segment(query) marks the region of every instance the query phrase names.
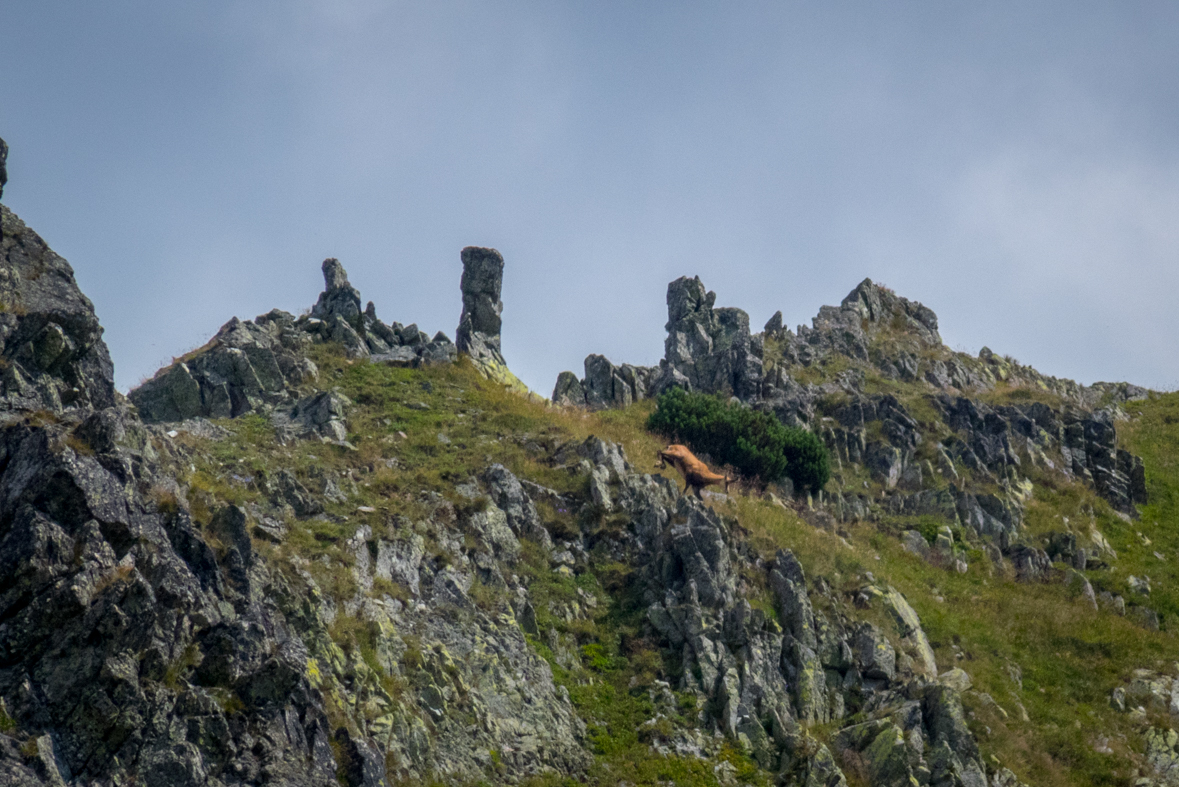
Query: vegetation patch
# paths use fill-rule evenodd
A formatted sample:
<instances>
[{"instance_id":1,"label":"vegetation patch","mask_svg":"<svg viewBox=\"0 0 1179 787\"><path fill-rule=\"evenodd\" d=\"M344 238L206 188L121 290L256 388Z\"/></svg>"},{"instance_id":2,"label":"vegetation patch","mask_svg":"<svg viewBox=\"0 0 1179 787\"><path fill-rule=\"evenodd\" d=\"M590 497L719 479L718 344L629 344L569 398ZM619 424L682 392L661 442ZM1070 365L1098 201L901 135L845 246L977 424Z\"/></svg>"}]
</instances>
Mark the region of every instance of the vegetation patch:
<instances>
[{"instance_id":1,"label":"vegetation patch","mask_svg":"<svg viewBox=\"0 0 1179 787\"><path fill-rule=\"evenodd\" d=\"M798 489L818 492L830 478L830 461L825 446L814 433L786 427L772 414L728 403L719 397L698 393L689 393L676 386L659 396L657 408L647 420L647 428L672 440L683 443L696 452L708 454L714 462L734 467L739 473L764 485L789 477Z\"/></svg>"}]
</instances>

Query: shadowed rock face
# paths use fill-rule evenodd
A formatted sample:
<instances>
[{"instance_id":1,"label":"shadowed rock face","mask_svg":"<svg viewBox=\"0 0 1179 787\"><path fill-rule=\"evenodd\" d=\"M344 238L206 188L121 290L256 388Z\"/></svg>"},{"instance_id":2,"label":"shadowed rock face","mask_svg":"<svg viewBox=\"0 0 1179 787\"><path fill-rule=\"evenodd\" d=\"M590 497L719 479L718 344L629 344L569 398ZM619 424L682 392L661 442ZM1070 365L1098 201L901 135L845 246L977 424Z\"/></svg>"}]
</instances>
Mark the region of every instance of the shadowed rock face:
<instances>
[{"instance_id":1,"label":"shadowed rock face","mask_svg":"<svg viewBox=\"0 0 1179 787\"><path fill-rule=\"evenodd\" d=\"M274 586L249 544L241 511L221 510L213 524L228 547L221 566L188 514L176 481L162 470L146 427L115 393L112 368L92 306L76 286L70 266L8 210L2 208L4 227L0 279L4 411L0 418L0 587L0 694L7 725L0 734L0 783L11 785L111 784L129 780L143 784L222 784L232 761L234 784L266 773L281 784L325 785L336 784L326 716L306 676L307 650L264 594ZM240 696L244 712L233 722L216 702L217 685ZM193 683L168 680L170 664L199 662L202 670ZM241 745L246 739L262 744L253 752Z\"/></svg>"},{"instance_id":2,"label":"shadowed rock face","mask_svg":"<svg viewBox=\"0 0 1179 787\"><path fill-rule=\"evenodd\" d=\"M0 376L0 409L7 411L112 406L115 401L113 368L92 303L79 291L71 266L48 247L42 239L7 208L0 206L0 221L3 231L0 241L0 358L4 364Z\"/></svg>"},{"instance_id":3,"label":"shadowed rock face","mask_svg":"<svg viewBox=\"0 0 1179 787\"><path fill-rule=\"evenodd\" d=\"M423 683L400 700L385 693L330 639L329 612L310 574L278 570L254 547L254 537L280 543L289 531L283 519L321 516L325 501L344 499L333 477L310 489L280 466L256 475L266 496L247 506L213 504L197 524L183 484L184 448L144 422L114 391L112 370L90 302L78 291L68 265L5 209L4 257L0 266L0 348L5 412L0 411L0 776L1 785L124 784L177 787L385 785L394 763L399 777L418 780L433 772L470 782L484 774L488 751L502 752L504 767L521 776L584 771L590 760L582 745L584 727L548 667L510 619L488 617L466 596L474 575L463 570L432 570L419 535L404 543L375 538L367 527L348 543L361 585L396 575L413 579L413 607L367 603L363 618L379 629L388 669L399 672L404 633L430 645L413 677ZM395 364L452 361L455 347L440 333L431 341L414 326L382 325L360 300L337 261L325 263L325 292L317 305L323 317L299 318L276 311L251 321L231 320L210 344L135 393L141 411L166 421L203 413L227 417L269 409L278 432L338 440L350 402L333 391L318 391L287 405L314 375L302 349L314 342L338 342L379 362L383 353ZM551 544L530 498L513 474L496 465L483 482L494 501L465 523L482 536L477 564L481 581L503 581L519 551L518 536ZM347 698L341 707L366 708L358 723L328 724L324 692ZM429 516L436 529L459 527L453 507L443 500ZM339 342L340 326L348 326L359 344Z\"/></svg>"},{"instance_id":4,"label":"shadowed rock face","mask_svg":"<svg viewBox=\"0 0 1179 787\"><path fill-rule=\"evenodd\" d=\"M3 188L7 182L6 162L8 151L8 147L4 140L0 138L0 198L3 194Z\"/></svg>"}]
</instances>

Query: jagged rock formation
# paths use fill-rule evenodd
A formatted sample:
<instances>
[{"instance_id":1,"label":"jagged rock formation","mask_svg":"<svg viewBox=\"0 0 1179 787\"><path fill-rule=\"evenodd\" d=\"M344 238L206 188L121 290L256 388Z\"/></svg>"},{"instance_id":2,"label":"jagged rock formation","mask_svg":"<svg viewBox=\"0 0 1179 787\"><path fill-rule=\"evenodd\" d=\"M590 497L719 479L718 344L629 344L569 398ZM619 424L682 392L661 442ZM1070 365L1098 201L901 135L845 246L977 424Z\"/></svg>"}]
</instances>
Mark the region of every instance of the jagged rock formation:
<instances>
[{"instance_id":1,"label":"jagged rock formation","mask_svg":"<svg viewBox=\"0 0 1179 787\"><path fill-rule=\"evenodd\" d=\"M476 247L465 247L461 253L463 272L460 284L463 306L456 338L457 350L468 357L484 376L498 381L518 391L527 391L527 387L509 370L502 354L500 333L503 304L501 300L502 278L504 262L501 254L495 249Z\"/></svg>"},{"instance_id":2,"label":"jagged rock formation","mask_svg":"<svg viewBox=\"0 0 1179 787\"><path fill-rule=\"evenodd\" d=\"M682 652L679 690L694 693L709 722L741 745L766 769L777 770L782 783L846 785L838 764L867 767L871 784L984 784L988 772L965 720L958 689L940 682L935 658L915 612L897 590L866 585L860 593L888 615L889 631L851 617L823 583L812 590L800 564L788 550L780 550L772 563L755 565L718 516L695 500L677 495L671 482L627 473L619 479L616 496L630 517L630 559L643 569L648 619L671 652ZM750 604L746 577L760 573L774 595L777 619ZM835 739L835 750L809 737L808 726L833 722L855 715L863 721L843 729ZM821 608L840 610L831 616Z\"/></svg>"},{"instance_id":3,"label":"jagged rock formation","mask_svg":"<svg viewBox=\"0 0 1179 787\"><path fill-rule=\"evenodd\" d=\"M731 394L744 399L757 397L761 380L761 344L750 335L748 314L738 308L714 308L716 293L706 292L699 278L683 277L669 284L667 295L668 318L664 358L658 367L639 367L626 364L616 367L602 355L589 355L584 362L585 377L579 381L572 372L561 372L551 400L557 404L587 406L592 409L629 406L632 402L655 396L675 384L686 389Z\"/></svg>"},{"instance_id":4,"label":"jagged rock formation","mask_svg":"<svg viewBox=\"0 0 1179 787\"><path fill-rule=\"evenodd\" d=\"M404 365L454 362L458 350L441 331L431 339L415 325L384 324L377 318L372 301L362 312L360 294L350 283L340 261L329 257L322 265L325 287L309 316L298 317L276 309L251 321L229 320L209 343L163 370L128 395L146 423L173 422L194 418L236 417L248 412L271 412L279 408L278 418L297 418L301 409L298 400L306 384L315 381L319 371L306 354L308 346L317 342L337 342L348 355Z\"/></svg>"},{"instance_id":5,"label":"jagged rock formation","mask_svg":"<svg viewBox=\"0 0 1179 787\"><path fill-rule=\"evenodd\" d=\"M381 604L359 595L349 614L363 614L375 629L380 656L393 677L399 676L407 638L431 643L411 678L421 681L409 708L391 697L365 662L340 650L327 631L337 612L305 572L288 572L262 559L252 539L283 540L282 516L314 517L324 510L318 496L282 469L257 481L270 492L267 509L219 504L203 533L178 482L161 465L183 460L183 449L168 444L169 460L135 412L115 395L111 369L90 304L77 290L68 266L5 209L8 297L6 354L13 370L37 361L38 397L11 388L0 426L0 576L4 577L0 603L0 772L5 784L286 785L384 785L387 769L412 778L437 773L470 780L485 772L487 750L499 751L516 774L581 770L589 762L579 740L583 729L545 663L528 647L519 628L488 618L466 596L473 578L503 581L498 559L510 564L517 535L545 531L519 482L503 468L488 475L488 491L509 513L491 504L461 517L443 500L423 527L456 550L455 569L424 563L420 535L366 544L367 529L352 541L357 585L413 576L414 604ZM310 340L294 320L274 313L252 323L233 322L185 367L197 386L167 410L142 393L145 410L176 418L184 401L225 417L247 412L293 383L288 361ZM326 391L296 404L291 421L320 429L340 419L343 402ZM354 305L341 271L332 265L321 314L338 319ZM455 532L461 525L489 550L474 574ZM236 359L239 377L214 376L226 359ZM68 338L50 359L48 334ZM341 702L349 724L328 721ZM451 707L479 721L471 728Z\"/></svg>"},{"instance_id":6,"label":"jagged rock formation","mask_svg":"<svg viewBox=\"0 0 1179 787\"><path fill-rule=\"evenodd\" d=\"M559 426L570 419L542 408L491 413L504 399L464 366L419 369L466 354L487 378L506 379L499 339L501 257L490 249L464 249L463 316L456 345L408 326L382 324L334 258L324 262L325 290L305 317L278 312L226 324L208 345L175 362L125 400L116 393L100 326L68 267L4 208L0 278L0 712L0 784L87 786L387 785L391 783L516 783L531 776L609 783L639 772L641 762L603 765L612 740L632 734L659 767L634 782L666 782L682 765L703 783L728 785L766 778L784 786L1021 787L1020 777L995 759L990 725L1007 714L966 672L995 692L994 676L975 667L936 605L943 572L970 592L1027 592L1018 582L1057 582L1081 616L1105 614L1145 638L1171 622L1146 605L1164 587L1157 576L1129 576L1125 598L1096 574L1120 559L1091 514L1126 525L1146 494L1143 461L1117 446L1118 405L1144 394L1131 385L1074 386L988 353L968 359L942 347L934 313L867 280L795 336L776 317L756 336L740 309L720 309L697 278L669 285L666 356L658 368L618 366L598 355L586 359L584 380L563 373L553 399L595 408L624 406L675 385L729 395L819 433L835 457L836 481L812 500L696 500L629 460L622 446ZM1179 782L1179 736L1168 727L1179 685L1160 663L1113 692L1111 717L1133 719L1142 786ZM1030 477L1070 492L1086 485L1124 514L1122 522L1085 490L1090 521L1045 525ZM883 574L891 536L903 543L904 574L924 571L919 582ZM1023 688L1019 665L1007 664L1013 687ZM1072 647L1071 633L1054 637L1052 648ZM1016 692L1009 706L1032 723ZM1023 524L1040 514L1036 538Z\"/></svg>"},{"instance_id":7,"label":"jagged rock formation","mask_svg":"<svg viewBox=\"0 0 1179 787\"><path fill-rule=\"evenodd\" d=\"M50 410L111 407L115 402L113 369L92 304L78 289L70 265L50 249L41 238L8 209L0 206L0 338L0 409L6 411Z\"/></svg>"},{"instance_id":8,"label":"jagged rock formation","mask_svg":"<svg viewBox=\"0 0 1179 787\"><path fill-rule=\"evenodd\" d=\"M683 277L669 284L667 296L668 320L661 385L657 386L661 390L671 384L684 384L692 390L704 390L730 394L744 399L756 396L759 391L762 366L759 349L751 340L748 315L738 308L714 308L716 293L706 291L699 278Z\"/></svg>"},{"instance_id":9,"label":"jagged rock formation","mask_svg":"<svg viewBox=\"0 0 1179 787\"><path fill-rule=\"evenodd\" d=\"M465 247L461 254L463 269L461 287L463 307L456 339L459 351L471 357L477 365L504 365L500 344L501 316L503 305L500 299L504 261L502 255L494 249L475 247Z\"/></svg>"},{"instance_id":10,"label":"jagged rock formation","mask_svg":"<svg viewBox=\"0 0 1179 787\"><path fill-rule=\"evenodd\" d=\"M322 265L325 287L307 319L299 318L300 327L321 341L337 342L352 357L372 357L376 360L412 365L423 363L442 363L455 361L457 350L444 333L438 332L432 339L415 324L404 326L397 322L387 326L377 318L374 304L370 301L362 312L360 294L349 282L343 266L335 258L328 258Z\"/></svg>"}]
</instances>

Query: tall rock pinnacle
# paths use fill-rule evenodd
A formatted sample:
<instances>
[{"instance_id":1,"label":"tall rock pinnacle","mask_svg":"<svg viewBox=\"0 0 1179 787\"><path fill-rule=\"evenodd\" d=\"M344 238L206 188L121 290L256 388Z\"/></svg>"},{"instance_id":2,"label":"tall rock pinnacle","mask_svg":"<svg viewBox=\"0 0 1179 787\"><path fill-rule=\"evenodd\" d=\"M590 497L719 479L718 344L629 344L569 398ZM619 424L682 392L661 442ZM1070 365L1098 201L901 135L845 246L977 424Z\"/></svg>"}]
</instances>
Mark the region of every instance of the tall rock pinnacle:
<instances>
[{"instance_id":1,"label":"tall rock pinnacle","mask_svg":"<svg viewBox=\"0 0 1179 787\"><path fill-rule=\"evenodd\" d=\"M500 300L504 262L502 255L495 249L476 247L465 247L461 253L463 271L461 282L463 308L455 342L459 352L468 356L474 364L485 376L522 391L528 389L508 368L502 354L500 333L503 304Z\"/></svg>"},{"instance_id":2,"label":"tall rock pinnacle","mask_svg":"<svg viewBox=\"0 0 1179 787\"><path fill-rule=\"evenodd\" d=\"M469 356L480 368L489 363L504 364L500 338L502 303L500 299L504 263L502 255L495 249L475 247L465 247L461 253L463 268L461 286L463 309L457 331L456 344L459 351Z\"/></svg>"}]
</instances>

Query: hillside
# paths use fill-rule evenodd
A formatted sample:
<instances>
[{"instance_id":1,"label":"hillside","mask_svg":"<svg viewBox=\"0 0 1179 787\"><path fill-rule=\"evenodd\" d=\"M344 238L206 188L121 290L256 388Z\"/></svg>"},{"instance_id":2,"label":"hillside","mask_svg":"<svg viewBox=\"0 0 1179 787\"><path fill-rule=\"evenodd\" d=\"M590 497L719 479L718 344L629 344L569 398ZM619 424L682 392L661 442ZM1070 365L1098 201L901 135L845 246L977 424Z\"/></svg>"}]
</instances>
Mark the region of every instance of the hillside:
<instances>
[{"instance_id":1,"label":"hillside","mask_svg":"<svg viewBox=\"0 0 1179 787\"><path fill-rule=\"evenodd\" d=\"M794 332L776 316L757 334L741 309L719 308L698 278L669 284L666 356L659 367L635 367L591 354L581 375L562 373L550 402L528 394L505 365L500 344L502 257L492 249L466 248L456 338L378 319L335 259L323 262L325 289L308 312L231 320L204 346L176 360L126 397L117 393L99 322L65 261L0 205L0 411L0 783L13 785L790 784L813 786L1179 785L1179 655L1174 630L1179 620L1179 397L1120 384L1075 385L988 351L970 357L943 347L934 312L868 280ZM644 428L658 395L674 386L717 394L819 435L831 454L832 477L817 495L749 482L699 500L682 494L679 474L654 465L665 440Z\"/></svg>"}]
</instances>

